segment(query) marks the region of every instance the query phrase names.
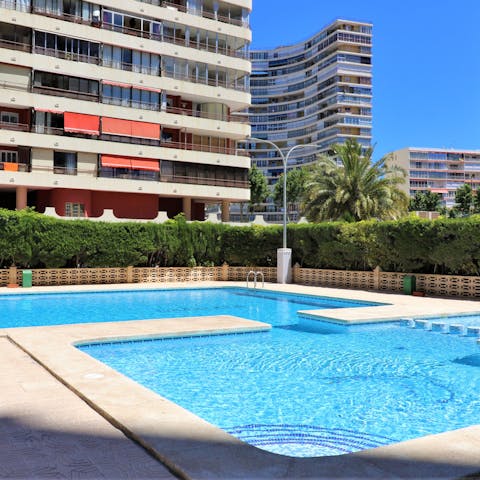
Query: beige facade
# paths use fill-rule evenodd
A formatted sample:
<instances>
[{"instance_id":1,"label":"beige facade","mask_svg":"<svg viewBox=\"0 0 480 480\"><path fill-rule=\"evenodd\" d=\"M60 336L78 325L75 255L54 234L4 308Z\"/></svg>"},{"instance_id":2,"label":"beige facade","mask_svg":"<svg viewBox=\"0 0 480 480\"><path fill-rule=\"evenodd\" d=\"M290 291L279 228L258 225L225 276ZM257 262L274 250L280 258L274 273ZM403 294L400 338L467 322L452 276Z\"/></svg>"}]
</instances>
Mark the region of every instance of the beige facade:
<instances>
[{"instance_id":1,"label":"beige facade","mask_svg":"<svg viewBox=\"0 0 480 480\"><path fill-rule=\"evenodd\" d=\"M475 192L480 184L480 151L408 147L390 153L390 162L403 168L408 174L403 189L409 196L414 197L416 193L429 191L440 195L443 205L447 207L454 207L456 189L465 184L470 185Z\"/></svg>"},{"instance_id":2,"label":"beige facade","mask_svg":"<svg viewBox=\"0 0 480 480\"><path fill-rule=\"evenodd\" d=\"M250 135L250 127L240 116L231 115L250 106L249 77L251 69L248 51L251 35L249 26L250 0L211 1L207 0L134 0L89 2L82 0L0 0L0 208L23 208L26 204L42 211L53 206L59 215L97 217L110 208L120 218L155 218L160 210L171 216L183 212L191 219L203 219L204 204L218 203L228 207L229 202L247 201L250 195L247 175L251 160L237 151L237 143Z\"/></svg>"}]
</instances>

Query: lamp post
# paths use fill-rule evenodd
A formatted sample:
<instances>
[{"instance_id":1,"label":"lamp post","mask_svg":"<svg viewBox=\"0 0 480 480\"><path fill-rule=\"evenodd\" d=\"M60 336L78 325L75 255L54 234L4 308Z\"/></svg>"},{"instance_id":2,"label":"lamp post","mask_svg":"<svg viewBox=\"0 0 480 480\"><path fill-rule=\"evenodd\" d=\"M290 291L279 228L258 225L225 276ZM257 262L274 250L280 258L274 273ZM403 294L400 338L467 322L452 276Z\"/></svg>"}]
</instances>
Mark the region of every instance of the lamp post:
<instances>
[{"instance_id":1,"label":"lamp post","mask_svg":"<svg viewBox=\"0 0 480 480\"><path fill-rule=\"evenodd\" d=\"M268 144L276 150L282 159L283 167L283 235L282 248L277 249L277 283L285 284L291 282L291 264L292 250L287 247L287 168L288 160L292 152L296 149L311 146L318 146L315 144L299 144L294 146L289 149L286 156L276 144L268 140L250 137L246 140Z\"/></svg>"}]
</instances>

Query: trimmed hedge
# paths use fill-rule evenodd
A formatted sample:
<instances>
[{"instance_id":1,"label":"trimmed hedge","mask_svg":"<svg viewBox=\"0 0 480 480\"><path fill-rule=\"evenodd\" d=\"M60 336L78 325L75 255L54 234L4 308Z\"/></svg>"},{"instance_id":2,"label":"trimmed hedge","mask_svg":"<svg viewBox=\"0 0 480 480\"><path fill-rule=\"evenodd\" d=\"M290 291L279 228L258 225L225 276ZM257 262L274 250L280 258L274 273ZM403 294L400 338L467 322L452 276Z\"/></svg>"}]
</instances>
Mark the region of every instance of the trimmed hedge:
<instances>
[{"instance_id":1,"label":"trimmed hedge","mask_svg":"<svg viewBox=\"0 0 480 480\"><path fill-rule=\"evenodd\" d=\"M19 268L100 267L148 266L207 266L224 264L246 266L276 266L276 251L282 244L282 226L256 226L234 227L228 225L203 222L186 222L182 215L162 224L129 222L121 223L90 222L83 220L61 220L48 217L27 209L19 212L0 209L0 266L5 268L15 263ZM387 271L473 275L480 275L480 215L467 218L427 220L410 217L399 221L381 222L373 221L353 223L336 222L288 225L288 246L293 249L293 260L304 267L352 270L370 270L378 266Z\"/></svg>"}]
</instances>

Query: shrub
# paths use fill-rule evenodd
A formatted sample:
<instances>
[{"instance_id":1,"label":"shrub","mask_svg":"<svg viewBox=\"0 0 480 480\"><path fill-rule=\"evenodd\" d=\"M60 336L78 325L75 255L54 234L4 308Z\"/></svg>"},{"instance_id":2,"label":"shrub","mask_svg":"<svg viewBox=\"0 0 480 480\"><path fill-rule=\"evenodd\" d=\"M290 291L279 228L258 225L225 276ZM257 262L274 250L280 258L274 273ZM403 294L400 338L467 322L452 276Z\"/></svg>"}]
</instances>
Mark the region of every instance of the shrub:
<instances>
[{"instance_id":1,"label":"shrub","mask_svg":"<svg viewBox=\"0 0 480 480\"><path fill-rule=\"evenodd\" d=\"M269 226L233 226L203 222L186 222L182 215L162 224L129 222L112 223L54 219L28 209L18 212L0 209L0 267L8 267L13 263L21 268L60 267L79 266L90 267L159 266L207 266L220 265L225 262L233 266L276 266L276 251L282 244L282 227L277 225ZM305 267L353 270L370 270L378 265L387 271L480 275L480 215L466 218L429 220L413 218L385 222L371 221L354 223L334 222L288 225L288 246L293 249L293 261Z\"/></svg>"}]
</instances>

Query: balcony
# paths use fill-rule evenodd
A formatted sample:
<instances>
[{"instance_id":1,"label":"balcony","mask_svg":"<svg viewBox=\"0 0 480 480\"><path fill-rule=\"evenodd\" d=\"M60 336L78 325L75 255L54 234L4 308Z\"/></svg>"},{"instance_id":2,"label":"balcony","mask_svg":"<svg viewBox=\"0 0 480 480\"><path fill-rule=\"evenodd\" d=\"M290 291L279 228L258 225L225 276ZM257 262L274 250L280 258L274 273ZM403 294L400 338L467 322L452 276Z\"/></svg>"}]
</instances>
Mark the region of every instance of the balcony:
<instances>
[{"instance_id":1,"label":"balcony","mask_svg":"<svg viewBox=\"0 0 480 480\"><path fill-rule=\"evenodd\" d=\"M8 40L9 39L0 38L0 48L5 48L7 49L21 51L29 53L31 52L32 47L30 43L24 43Z\"/></svg>"},{"instance_id":2,"label":"balcony","mask_svg":"<svg viewBox=\"0 0 480 480\"><path fill-rule=\"evenodd\" d=\"M24 163L16 163L4 162L0 162L0 170L12 172L30 172L31 170L31 165Z\"/></svg>"},{"instance_id":3,"label":"balcony","mask_svg":"<svg viewBox=\"0 0 480 480\"><path fill-rule=\"evenodd\" d=\"M176 3L162 0L138 0L140 2L163 7L177 10L184 13L187 13L228 24L249 28L249 24L248 21L244 21L240 18L235 18L228 15L223 14L219 13L215 14L215 12L202 9L200 10L187 9L185 0L178 0Z\"/></svg>"},{"instance_id":4,"label":"balcony","mask_svg":"<svg viewBox=\"0 0 480 480\"><path fill-rule=\"evenodd\" d=\"M36 5L32 7L32 13L39 14L53 18L75 23L79 23L88 25L92 25L92 20L83 18L79 16L67 13L56 9Z\"/></svg>"},{"instance_id":5,"label":"balcony","mask_svg":"<svg viewBox=\"0 0 480 480\"><path fill-rule=\"evenodd\" d=\"M39 54L71 61L81 62L85 63L99 65L101 60L99 58L81 54L59 50L35 46L32 53Z\"/></svg>"},{"instance_id":6,"label":"balcony","mask_svg":"<svg viewBox=\"0 0 480 480\"><path fill-rule=\"evenodd\" d=\"M176 37L161 33L154 33L138 29L103 22L100 28L121 33L147 39L155 40L189 48L211 52L237 58L248 59L250 54L246 51L236 50L228 47L224 47L216 45L211 45L205 42L198 42L191 40L187 41L185 37Z\"/></svg>"},{"instance_id":7,"label":"balcony","mask_svg":"<svg viewBox=\"0 0 480 480\"><path fill-rule=\"evenodd\" d=\"M98 173L98 178L111 178L132 180L151 181L169 183L175 183L195 185L220 186L235 188L249 188L249 182L240 180L226 179L187 176L172 174L165 174L158 172L153 172L137 170L128 171L121 169L101 169Z\"/></svg>"},{"instance_id":8,"label":"balcony","mask_svg":"<svg viewBox=\"0 0 480 480\"><path fill-rule=\"evenodd\" d=\"M60 96L75 99L95 102L99 102L99 95L83 92L78 92L54 87L42 86L32 86L32 92L46 95L55 96Z\"/></svg>"},{"instance_id":9,"label":"balcony","mask_svg":"<svg viewBox=\"0 0 480 480\"><path fill-rule=\"evenodd\" d=\"M237 155L237 149L226 147L210 145L202 145L193 143L147 138L142 138L103 134L96 136L86 134L65 132L63 128L59 128L41 125L34 125L31 130L33 133L73 137L89 139L95 139L120 143L154 146L184 150L223 154L228 155Z\"/></svg>"},{"instance_id":10,"label":"balcony","mask_svg":"<svg viewBox=\"0 0 480 480\"><path fill-rule=\"evenodd\" d=\"M8 130L26 132L30 131L30 128L28 124L19 123L15 122L4 122L0 121L0 129L4 130Z\"/></svg>"}]
</instances>

